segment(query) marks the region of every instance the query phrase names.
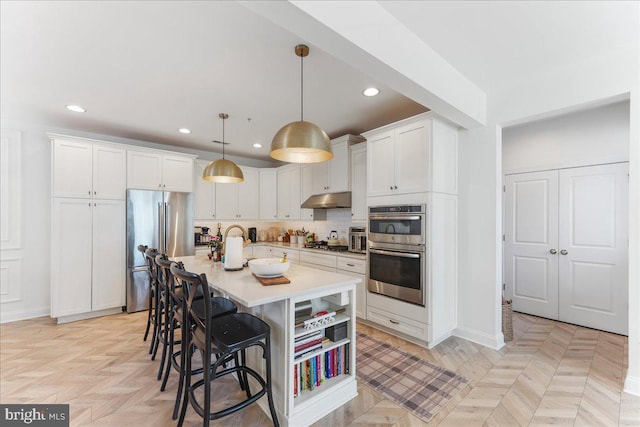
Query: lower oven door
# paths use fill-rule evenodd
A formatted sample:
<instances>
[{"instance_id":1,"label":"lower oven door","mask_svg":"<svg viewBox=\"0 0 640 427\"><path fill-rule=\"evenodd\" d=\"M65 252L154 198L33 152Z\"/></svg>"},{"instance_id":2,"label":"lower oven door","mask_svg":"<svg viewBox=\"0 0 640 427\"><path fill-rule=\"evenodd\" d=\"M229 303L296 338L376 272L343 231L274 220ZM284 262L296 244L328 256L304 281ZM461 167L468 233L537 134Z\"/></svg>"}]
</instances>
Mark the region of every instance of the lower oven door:
<instances>
[{"instance_id":1,"label":"lower oven door","mask_svg":"<svg viewBox=\"0 0 640 427\"><path fill-rule=\"evenodd\" d=\"M424 284L425 266L425 251L423 246L416 250L371 246L369 250L369 276L368 287L369 291L395 298L418 305L425 306L426 293Z\"/></svg>"}]
</instances>

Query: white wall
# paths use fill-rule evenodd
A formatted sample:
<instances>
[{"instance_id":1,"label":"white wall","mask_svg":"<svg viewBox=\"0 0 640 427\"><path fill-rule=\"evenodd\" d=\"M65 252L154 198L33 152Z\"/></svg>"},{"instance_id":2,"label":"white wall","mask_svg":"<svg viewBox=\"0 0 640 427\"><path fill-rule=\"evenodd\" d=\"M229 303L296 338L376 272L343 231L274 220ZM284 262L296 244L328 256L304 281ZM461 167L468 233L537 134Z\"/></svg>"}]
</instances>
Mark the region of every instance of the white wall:
<instances>
[{"instance_id":1,"label":"white wall","mask_svg":"<svg viewBox=\"0 0 640 427\"><path fill-rule=\"evenodd\" d=\"M503 173L522 172L629 161L629 137L630 103L626 101L515 126L504 128L502 138L502 163Z\"/></svg>"},{"instance_id":2,"label":"white wall","mask_svg":"<svg viewBox=\"0 0 640 427\"><path fill-rule=\"evenodd\" d=\"M458 301L459 327L455 334L480 342L494 342L498 347L502 340L500 318L501 258L501 177L502 127L524 123L623 100L630 99L630 120L629 159L630 163L629 320L629 367L625 384L626 390L640 394L640 296L639 257L640 233L637 226L640 221L640 117L638 105L640 93L640 62L637 49L602 58L595 58L587 64L579 64L546 74L519 86L489 94L488 122L486 127L461 132L460 145L460 260Z\"/></svg>"}]
</instances>

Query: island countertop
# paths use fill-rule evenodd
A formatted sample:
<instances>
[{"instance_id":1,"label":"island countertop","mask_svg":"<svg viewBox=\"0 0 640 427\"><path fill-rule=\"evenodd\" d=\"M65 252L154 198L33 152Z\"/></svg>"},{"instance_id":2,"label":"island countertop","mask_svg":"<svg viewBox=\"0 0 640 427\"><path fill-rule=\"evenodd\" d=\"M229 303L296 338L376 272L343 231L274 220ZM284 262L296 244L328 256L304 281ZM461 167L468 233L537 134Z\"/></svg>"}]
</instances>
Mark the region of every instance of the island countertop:
<instances>
[{"instance_id":1,"label":"island countertop","mask_svg":"<svg viewBox=\"0 0 640 427\"><path fill-rule=\"evenodd\" d=\"M254 307L270 303L313 294L320 291L337 289L343 286L347 288L361 282L360 278L292 264L284 276L290 280L291 284L264 286L254 277L248 267L238 271L225 271L221 262L212 262L205 254L196 256L176 257L174 261L181 261L187 271L199 274L204 273L211 287L227 295L236 301L247 307Z\"/></svg>"}]
</instances>

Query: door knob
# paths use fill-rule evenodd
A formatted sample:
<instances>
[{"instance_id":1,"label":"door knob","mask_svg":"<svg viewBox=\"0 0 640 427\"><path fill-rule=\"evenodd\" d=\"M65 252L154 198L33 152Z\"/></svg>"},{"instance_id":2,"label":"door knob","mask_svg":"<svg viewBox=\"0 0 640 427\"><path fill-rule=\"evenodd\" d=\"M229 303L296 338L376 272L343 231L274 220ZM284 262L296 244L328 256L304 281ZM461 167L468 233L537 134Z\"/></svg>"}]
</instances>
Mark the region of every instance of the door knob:
<instances>
[{"instance_id":1,"label":"door knob","mask_svg":"<svg viewBox=\"0 0 640 427\"><path fill-rule=\"evenodd\" d=\"M560 253L563 255L567 255L568 253L568 251L563 249L562 251L561 249Z\"/></svg>"},{"instance_id":2,"label":"door knob","mask_svg":"<svg viewBox=\"0 0 640 427\"><path fill-rule=\"evenodd\" d=\"M553 254L557 254L557 250L555 249L550 249L550 253Z\"/></svg>"}]
</instances>

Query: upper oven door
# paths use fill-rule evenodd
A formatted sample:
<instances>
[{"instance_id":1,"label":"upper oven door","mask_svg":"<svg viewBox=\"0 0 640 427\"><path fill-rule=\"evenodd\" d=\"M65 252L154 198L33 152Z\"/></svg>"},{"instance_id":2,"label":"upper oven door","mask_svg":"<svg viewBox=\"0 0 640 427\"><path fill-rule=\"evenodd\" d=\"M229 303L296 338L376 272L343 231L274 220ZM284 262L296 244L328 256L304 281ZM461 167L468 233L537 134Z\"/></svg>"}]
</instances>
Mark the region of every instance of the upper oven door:
<instances>
[{"instance_id":1,"label":"upper oven door","mask_svg":"<svg viewBox=\"0 0 640 427\"><path fill-rule=\"evenodd\" d=\"M413 213L409 214L399 213L369 213L369 239L371 242L419 245L425 245L425 213Z\"/></svg>"}]
</instances>

